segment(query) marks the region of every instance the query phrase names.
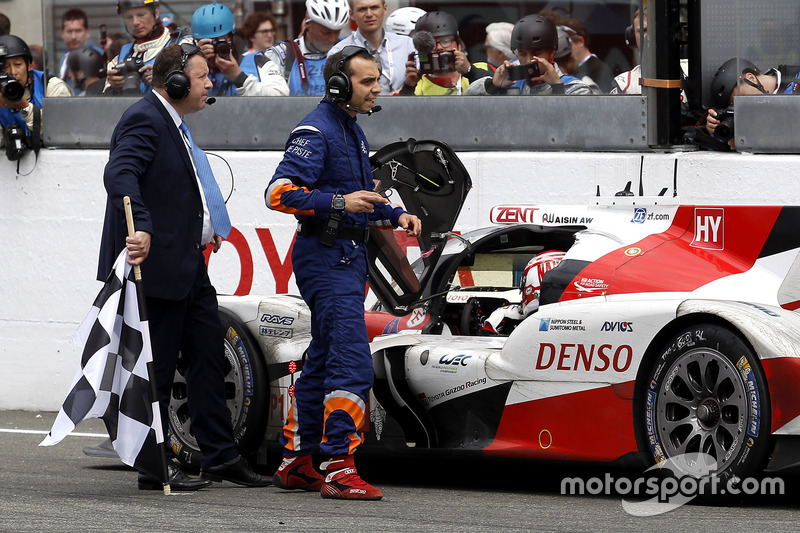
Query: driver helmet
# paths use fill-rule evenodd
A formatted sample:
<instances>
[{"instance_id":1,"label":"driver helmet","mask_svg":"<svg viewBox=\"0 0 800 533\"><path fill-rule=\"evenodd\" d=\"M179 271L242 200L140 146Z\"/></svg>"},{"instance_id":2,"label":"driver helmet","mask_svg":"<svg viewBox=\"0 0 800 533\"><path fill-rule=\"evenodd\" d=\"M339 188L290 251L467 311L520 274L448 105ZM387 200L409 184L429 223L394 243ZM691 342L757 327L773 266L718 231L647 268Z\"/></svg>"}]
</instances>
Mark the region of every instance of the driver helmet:
<instances>
[{"instance_id":1,"label":"driver helmet","mask_svg":"<svg viewBox=\"0 0 800 533\"><path fill-rule=\"evenodd\" d=\"M514 26L511 38L511 50L541 50L545 49L558 50L558 33L556 27L551 20L541 15L535 14L530 14L520 19Z\"/></svg>"},{"instance_id":2,"label":"driver helmet","mask_svg":"<svg viewBox=\"0 0 800 533\"><path fill-rule=\"evenodd\" d=\"M745 72L750 71L757 75L761 73L755 64L746 59L738 58L731 58L722 64L712 77L711 86L712 97L715 103L720 109L727 108L730 104L730 100L732 92Z\"/></svg>"},{"instance_id":3,"label":"driver helmet","mask_svg":"<svg viewBox=\"0 0 800 533\"><path fill-rule=\"evenodd\" d=\"M341 30L348 24L350 7L347 0L306 0L306 8L309 19L331 30Z\"/></svg>"},{"instance_id":4,"label":"driver helmet","mask_svg":"<svg viewBox=\"0 0 800 533\"><path fill-rule=\"evenodd\" d=\"M142 7L149 7L155 15L155 9L158 5L159 0L117 0L116 4L116 8L117 14L121 14L125 11L129 9L137 8Z\"/></svg>"},{"instance_id":5,"label":"driver helmet","mask_svg":"<svg viewBox=\"0 0 800 533\"><path fill-rule=\"evenodd\" d=\"M191 24L193 36L196 40L203 39L211 39L224 36L235 32L235 23L233 15L230 9L223 4L206 4L197 9L192 15Z\"/></svg>"},{"instance_id":6,"label":"driver helmet","mask_svg":"<svg viewBox=\"0 0 800 533\"><path fill-rule=\"evenodd\" d=\"M4 46L7 50L7 52L3 58L24 57L29 67L33 60L31 51L27 44L19 37L12 35L4 35L0 37L0 45Z\"/></svg>"},{"instance_id":7,"label":"driver helmet","mask_svg":"<svg viewBox=\"0 0 800 533\"><path fill-rule=\"evenodd\" d=\"M411 7L403 7L395 10L386 18L385 25L386 30L400 35L411 36L415 30L416 23L418 19L427 13L423 10L413 6Z\"/></svg>"},{"instance_id":8,"label":"driver helmet","mask_svg":"<svg viewBox=\"0 0 800 533\"><path fill-rule=\"evenodd\" d=\"M527 316L538 309L538 304L542 278L546 272L556 267L564 257L565 253L561 251L551 250L539 253L529 261L524 270L521 281L520 288L522 295L522 301L521 303L523 315Z\"/></svg>"},{"instance_id":9,"label":"driver helmet","mask_svg":"<svg viewBox=\"0 0 800 533\"><path fill-rule=\"evenodd\" d=\"M458 26L455 18L451 15L443 11L433 11L423 14L417 21L415 25L415 32L427 31L434 37L439 37L451 35L458 35Z\"/></svg>"}]
</instances>

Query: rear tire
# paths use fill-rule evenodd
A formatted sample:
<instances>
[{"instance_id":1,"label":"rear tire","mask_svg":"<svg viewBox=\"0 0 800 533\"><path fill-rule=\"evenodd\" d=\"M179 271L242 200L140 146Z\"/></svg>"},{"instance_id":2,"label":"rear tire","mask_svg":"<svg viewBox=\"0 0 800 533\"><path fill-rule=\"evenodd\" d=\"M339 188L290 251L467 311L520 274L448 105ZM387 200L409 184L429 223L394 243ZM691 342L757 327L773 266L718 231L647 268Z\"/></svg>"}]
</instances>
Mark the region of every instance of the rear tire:
<instances>
[{"instance_id":1,"label":"rear tire","mask_svg":"<svg viewBox=\"0 0 800 533\"><path fill-rule=\"evenodd\" d=\"M264 361L253 339L239 319L221 308L220 315L224 333L225 379L225 393L227 406L230 411L234 436L240 453L246 456L254 454L260 446L268 420L268 407L270 384ZM193 433L189 414L183 365L179 355L169 408L169 445L180 463L189 470L199 470L201 462L201 451Z\"/></svg>"},{"instance_id":2,"label":"rear tire","mask_svg":"<svg viewBox=\"0 0 800 533\"><path fill-rule=\"evenodd\" d=\"M711 469L723 484L736 477L740 480L760 473L766 461L771 439L771 414L767 384L757 356L746 342L734 331L725 326L711 323L702 323L683 328L671 337L647 375L647 388L643 397L643 429L647 451L656 464L669 459L676 465L689 465L686 473L703 478ZM705 464L693 460L693 454L701 454Z\"/></svg>"}]
</instances>

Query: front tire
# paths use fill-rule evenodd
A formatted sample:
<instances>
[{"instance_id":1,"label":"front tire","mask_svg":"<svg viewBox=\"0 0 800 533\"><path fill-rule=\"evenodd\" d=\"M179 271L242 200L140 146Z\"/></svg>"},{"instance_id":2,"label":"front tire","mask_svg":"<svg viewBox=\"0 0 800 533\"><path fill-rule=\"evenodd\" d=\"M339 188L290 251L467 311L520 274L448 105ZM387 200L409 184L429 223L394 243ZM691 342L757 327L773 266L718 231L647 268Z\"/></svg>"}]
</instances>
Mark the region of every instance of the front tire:
<instances>
[{"instance_id":1,"label":"front tire","mask_svg":"<svg viewBox=\"0 0 800 533\"><path fill-rule=\"evenodd\" d=\"M723 482L752 476L762 471L769 450L771 421L768 389L760 362L751 348L736 332L724 326L712 323L702 323L681 329L670 338L648 374L643 402L643 428L649 455L658 464L670 460L681 465L689 465L687 474L701 476L713 471ZM702 457L706 464L695 463L697 457ZM692 467L699 467L699 471L692 472Z\"/></svg>"},{"instance_id":2,"label":"front tire","mask_svg":"<svg viewBox=\"0 0 800 533\"><path fill-rule=\"evenodd\" d=\"M268 419L268 407L270 383L264 362L251 336L241 321L227 311L220 309L220 317L224 332L225 382L225 394L227 406L230 412L234 436L241 455L253 455L260 446ZM202 455L193 431L188 409L188 398L183 364L179 355L169 406L169 444L179 462L190 470L199 470Z\"/></svg>"}]
</instances>

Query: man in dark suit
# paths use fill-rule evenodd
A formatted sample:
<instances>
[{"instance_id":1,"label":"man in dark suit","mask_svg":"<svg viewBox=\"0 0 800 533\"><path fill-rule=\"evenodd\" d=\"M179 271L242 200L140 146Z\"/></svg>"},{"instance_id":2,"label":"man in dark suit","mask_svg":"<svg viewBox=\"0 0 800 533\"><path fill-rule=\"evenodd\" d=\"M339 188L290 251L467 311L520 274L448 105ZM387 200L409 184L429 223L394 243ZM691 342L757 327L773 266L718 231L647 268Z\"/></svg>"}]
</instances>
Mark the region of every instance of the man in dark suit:
<instances>
[{"instance_id":1,"label":"man in dark suit","mask_svg":"<svg viewBox=\"0 0 800 533\"><path fill-rule=\"evenodd\" d=\"M236 449L229 411L225 403L223 337L215 289L210 282L202 252L208 242L217 251L230 230L230 223L221 196L204 153L194 143L181 116L204 109L211 85L206 61L198 47L186 44L169 46L158 56L153 69L153 91L131 106L123 115L112 136L109 161L105 169L104 182L108 194L97 279L105 279L116 257L127 246L130 264L140 265L149 318L157 392L166 434L167 409L179 351L186 363L186 379L190 399L189 409L195 435L202 451L201 480L188 477L174 464L168 465L172 490L195 490L225 480L247 486L266 486L271 480L256 474ZM122 200L125 195L131 198L135 235L128 238ZM161 489L160 481L139 473L139 489Z\"/></svg>"}]
</instances>

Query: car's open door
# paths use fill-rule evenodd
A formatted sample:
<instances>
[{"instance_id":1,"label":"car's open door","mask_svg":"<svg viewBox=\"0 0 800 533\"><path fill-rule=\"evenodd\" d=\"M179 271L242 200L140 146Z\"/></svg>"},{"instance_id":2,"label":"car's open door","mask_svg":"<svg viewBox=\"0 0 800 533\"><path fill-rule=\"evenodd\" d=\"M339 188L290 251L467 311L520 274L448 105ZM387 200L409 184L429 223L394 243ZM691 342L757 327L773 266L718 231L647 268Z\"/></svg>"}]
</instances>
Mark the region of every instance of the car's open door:
<instances>
[{"instance_id":1,"label":"car's open door","mask_svg":"<svg viewBox=\"0 0 800 533\"><path fill-rule=\"evenodd\" d=\"M409 212L418 216L422 222L422 233L418 238L422 260L412 267L402 246L397 241L393 227L372 227L368 244L370 253L370 286L387 310L395 315L402 315L410 311L414 303L421 299L447 238L446 234L453 229L467 195L472 186L471 179L464 166L450 147L441 141L410 139L388 145L375 153L370 159L378 191L392 191L389 201L400 204Z\"/></svg>"}]
</instances>

